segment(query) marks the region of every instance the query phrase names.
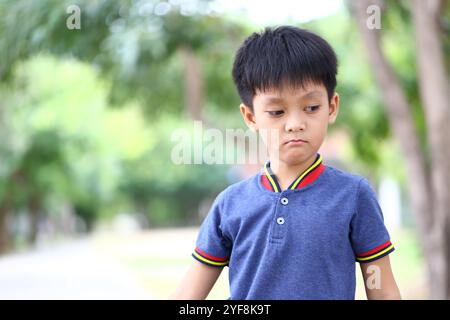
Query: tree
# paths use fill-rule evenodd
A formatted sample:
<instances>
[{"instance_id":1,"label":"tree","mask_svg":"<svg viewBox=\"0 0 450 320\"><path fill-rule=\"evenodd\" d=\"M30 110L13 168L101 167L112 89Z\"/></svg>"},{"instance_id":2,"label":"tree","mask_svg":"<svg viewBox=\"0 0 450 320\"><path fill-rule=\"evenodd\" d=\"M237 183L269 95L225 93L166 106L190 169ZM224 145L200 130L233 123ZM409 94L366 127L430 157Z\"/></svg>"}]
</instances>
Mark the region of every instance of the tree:
<instances>
[{"instance_id":1,"label":"tree","mask_svg":"<svg viewBox=\"0 0 450 320\"><path fill-rule=\"evenodd\" d=\"M19 160L14 164L14 168L9 175L3 184L3 196L0 202L0 253L8 250L10 246L9 240L10 236L7 227L9 214L15 209L26 208L29 216L28 220L30 224L29 229L28 239L29 244L34 244L36 240L38 228L38 220L42 213L49 195L63 194L71 179L69 178L68 161L65 157L62 146L69 141L65 141L54 131L42 131L36 133L31 137L31 141L25 149Z\"/></svg>"},{"instance_id":2,"label":"tree","mask_svg":"<svg viewBox=\"0 0 450 320\"><path fill-rule=\"evenodd\" d=\"M13 75L14 65L40 52L46 52L58 57L73 57L92 64L105 78L110 80L110 101L116 105L123 105L125 101L138 100L151 119L163 113L187 114L191 119L207 121L202 114L207 89L209 98L213 103L228 106L235 105L237 101L234 95L230 72L226 73L230 81L223 83L223 70L217 67L217 60L225 58L229 61L231 70L231 51L226 49L237 45L241 28L222 19L208 12L209 1L201 0L190 2L188 11L182 2L176 5L154 0L142 1L77 1L81 14L81 30L71 30L66 27L67 14L65 9L74 3L70 1L57 2L48 0L32 2L22 0L12 3L0 2L0 13L4 18L0 20L0 49L2 60L0 67L0 81L9 81ZM178 88L174 88L174 78L178 83ZM207 66L207 74L202 68ZM208 67L208 63L216 66Z\"/></svg>"},{"instance_id":3,"label":"tree","mask_svg":"<svg viewBox=\"0 0 450 320\"><path fill-rule=\"evenodd\" d=\"M230 93L232 89L231 74L225 73L231 80L223 83L223 64L216 63L226 55L231 58L231 52L226 50L237 36L237 28L206 12L207 1L196 1L190 13L182 3L178 5L161 4L171 9L163 9L159 1L78 1L82 16L81 30L66 29L67 8L72 2L41 1L37 2L19 1L12 3L0 2L0 53L1 57L0 80L2 85L17 89L14 77L18 66L37 54L46 53L62 59L73 58L91 64L109 84L109 100L113 105L120 106L136 101L144 110L149 119L154 120L161 114L187 114L190 119L205 121L203 107L206 99L210 105L236 105L228 102L236 98ZM31 212L38 212L44 196L36 191L47 192L48 188L39 188L41 180L33 178L43 167L27 171L27 183L20 183L19 178L24 176L22 170L13 170L26 159L30 160L26 168L42 163L34 163L36 152L28 155L24 149L21 153L3 150L3 142L7 142L7 136L16 134L11 128L3 127L0 148L3 163L12 153L17 156L0 180L0 231L1 243L6 243L8 236L6 228L8 213L14 209L14 188L22 186L20 194L24 193L27 185L31 191L28 206ZM93 190L86 192L75 187L70 197L77 211L91 222L103 202L94 196ZM0 107L0 115L10 107L3 103ZM199 191L199 197L212 191L208 189Z\"/></svg>"},{"instance_id":4,"label":"tree","mask_svg":"<svg viewBox=\"0 0 450 320\"><path fill-rule=\"evenodd\" d=\"M399 141L404 158L408 180L408 188L413 211L417 225L421 244L427 263L431 299L450 299L450 196L449 192L450 188L450 125L450 109L448 105L450 98L448 69L441 25L442 16L445 11L447 2L440 0L423 1L417 0L411 3L411 22L415 31L417 74L421 101L426 123L426 145L422 147L408 97L393 69L382 49L380 30L368 28L367 22L369 15L367 9L372 4L381 9L401 10L403 5L398 3L366 0L348 2L367 50L370 63L384 102L389 121L395 137Z\"/></svg>"}]
</instances>

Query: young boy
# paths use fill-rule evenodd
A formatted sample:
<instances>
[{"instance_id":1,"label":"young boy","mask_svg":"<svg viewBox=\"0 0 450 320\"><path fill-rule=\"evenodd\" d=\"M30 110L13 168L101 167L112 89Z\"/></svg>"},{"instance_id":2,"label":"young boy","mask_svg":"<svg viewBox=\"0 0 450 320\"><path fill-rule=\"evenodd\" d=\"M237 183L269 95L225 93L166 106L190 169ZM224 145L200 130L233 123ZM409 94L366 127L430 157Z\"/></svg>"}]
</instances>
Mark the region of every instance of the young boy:
<instances>
[{"instance_id":1,"label":"young boy","mask_svg":"<svg viewBox=\"0 0 450 320\"><path fill-rule=\"evenodd\" d=\"M201 227L193 254L194 260L179 289L171 298L178 299L205 299L225 266L229 266L229 275L231 299L355 299L355 261L360 263L368 299L400 299L400 294L392 273L388 254L394 251L375 193L366 179L325 165L318 151L324 140L328 125L334 123L338 113L339 97L335 92L337 68L337 61L334 51L326 41L312 32L294 27L286 26L273 29L267 28L260 34L255 33L245 40L236 55L232 72L234 81L241 99L240 111L248 127L255 131L264 130L277 133L277 139L262 138L268 149L269 159L258 174L230 186L219 194Z\"/></svg>"}]
</instances>

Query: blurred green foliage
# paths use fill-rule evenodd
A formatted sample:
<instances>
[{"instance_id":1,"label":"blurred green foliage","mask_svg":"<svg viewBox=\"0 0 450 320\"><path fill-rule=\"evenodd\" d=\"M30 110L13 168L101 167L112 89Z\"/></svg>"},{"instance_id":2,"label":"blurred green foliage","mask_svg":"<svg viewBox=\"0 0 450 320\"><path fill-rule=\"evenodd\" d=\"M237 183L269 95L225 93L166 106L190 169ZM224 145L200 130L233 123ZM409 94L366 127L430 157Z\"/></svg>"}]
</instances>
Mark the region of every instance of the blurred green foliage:
<instances>
[{"instance_id":1,"label":"blurred green foliage","mask_svg":"<svg viewBox=\"0 0 450 320\"><path fill-rule=\"evenodd\" d=\"M17 133L24 141L24 151L17 165L33 184L27 182L26 186L53 195L60 193L65 197L69 197L82 216L86 218L97 215L99 211L117 213L117 201L130 210L135 204L146 213L156 212L155 222L156 226L166 220L173 222L177 220L177 215L192 220L198 201L207 196L212 196L225 186L226 168L214 167L215 175L210 175L211 167L202 165L192 166L179 166L172 164L170 156L172 147L171 132L183 126L189 128L189 122L169 116L155 123L145 121L138 106L129 105L119 110L108 108L106 86L89 66L72 60L61 61L45 56L39 56L22 65L15 78L17 82L27 83L23 90L27 93L20 99L20 104L7 104L14 112L8 122L18 124ZM52 77L48 77L48 70L53 70ZM162 208L161 201L170 208ZM158 207L162 212L149 209ZM26 190L25 184L19 189ZM44 191L52 186L52 190Z\"/></svg>"}]
</instances>

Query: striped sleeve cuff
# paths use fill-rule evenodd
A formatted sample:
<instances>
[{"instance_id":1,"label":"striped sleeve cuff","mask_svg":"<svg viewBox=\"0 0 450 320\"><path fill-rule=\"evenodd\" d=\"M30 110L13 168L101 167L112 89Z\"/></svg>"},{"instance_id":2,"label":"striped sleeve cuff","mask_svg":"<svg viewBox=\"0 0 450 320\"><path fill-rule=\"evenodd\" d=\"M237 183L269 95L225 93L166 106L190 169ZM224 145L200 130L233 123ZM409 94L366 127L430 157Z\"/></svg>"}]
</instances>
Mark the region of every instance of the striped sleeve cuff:
<instances>
[{"instance_id":1,"label":"striped sleeve cuff","mask_svg":"<svg viewBox=\"0 0 450 320\"><path fill-rule=\"evenodd\" d=\"M193 258L194 258L200 262L210 266L219 267L223 267L228 266L229 260L229 258L221 258L210 255L204 252L197 247L193 252L192 254Z\"/></svg>"},{"instance_id":2,"label":"striped sleeve cuff","mask_svg":"<svg viewBox=\"0 0 450 320\"><path fill-rule=\"evenodd\" d=\"M356 261L360 262L361 263L366 263L374 261L383 257L389 254L395 250L394 246L393 245L389 239L388 241L373 249L369 251L362 253L356 254Z\"/></svg>"}]
</instances>

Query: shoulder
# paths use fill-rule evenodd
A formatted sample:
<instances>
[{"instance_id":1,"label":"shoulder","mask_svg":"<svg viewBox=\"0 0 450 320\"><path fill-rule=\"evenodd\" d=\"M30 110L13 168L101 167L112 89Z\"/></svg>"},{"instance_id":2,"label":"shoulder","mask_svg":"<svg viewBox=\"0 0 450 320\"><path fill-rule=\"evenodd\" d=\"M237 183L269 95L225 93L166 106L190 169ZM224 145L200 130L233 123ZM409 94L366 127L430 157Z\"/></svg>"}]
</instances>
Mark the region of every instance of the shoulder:
<instances>
[{"instance_id":1,"label":"shoulder","mask_svg":"<svg viewBox=\"0 0 450 320\"><path fill-rule=\"evenodd\" d=\"M373 208L378 206L378 199L376 192L367 178L363 176L346 172L335 168L329 167L329 173L331 177L330 179L335 181L336 186L341 186L340 191L346 193L348 201L352 201L354 208L354 212L358 211L358 208L364 208L369 207Z\"/></svg>"},{"instance_id":2,"label":"shoulder","mask_svg":"<svg viewBox=\"0 0 450 320\"><path fill-rule=\"evenodd\" d=\"M258 181L259 175L258 173L245 179L236 182L231 184L227 187L217 196L216 201L222 205L231 205L229 204L237 205L242 204L242 201L247 201L254 198L258 191Z\"/></svg>"},{"instance_id":3,"label":"shoulder","mask_svg":"<svg viewBox=\"0 0 450 320\"><path fill-rule=\"evenodd\" d=\"M350 185L358 187L358 185L367 180L365 177L352 173L341 170L334 167L330 166L327 165L327 170L326 170L328 178L333 182L342 184L343 185Z\"/></svg>"},{"instance_id":4,"label":"shoulder","mask_svg":"<svg viewBox=\"0 0 450 320\"><path fill-rule=\"evenodd\" d=\"M255 188L259 174L256 174L248 178L241 180L230 185L224 190L221 193L221 197L225 200L232 198L236 198L238 196L245 196L255 191Z\"/></svg>"},{"instance_id":5,"label":"shoulder","mask_svg":"<svg viewBox=\"0 0 450 320\"><path fill-rule=\"evenodd\" d=\"M328 185L332 186L332 188L336 190L340 190L343 192L349 192L355 195L355 199L365 195L374 195L375 192L371 184L366 177L357 174L351 173L329 166L327 166L326 174L327 178Z\"/></svg>"}]
</instances>

